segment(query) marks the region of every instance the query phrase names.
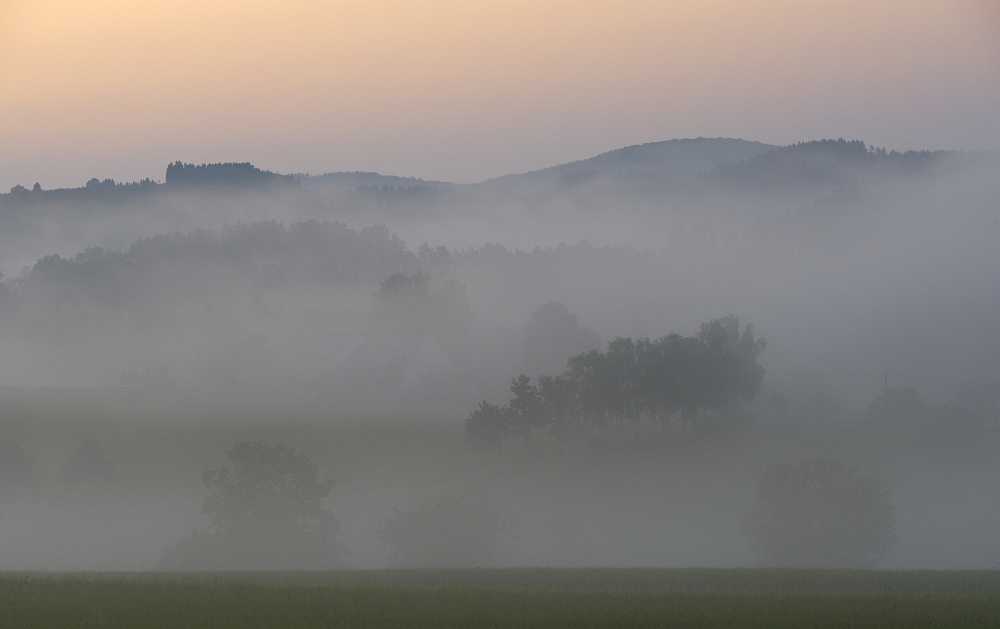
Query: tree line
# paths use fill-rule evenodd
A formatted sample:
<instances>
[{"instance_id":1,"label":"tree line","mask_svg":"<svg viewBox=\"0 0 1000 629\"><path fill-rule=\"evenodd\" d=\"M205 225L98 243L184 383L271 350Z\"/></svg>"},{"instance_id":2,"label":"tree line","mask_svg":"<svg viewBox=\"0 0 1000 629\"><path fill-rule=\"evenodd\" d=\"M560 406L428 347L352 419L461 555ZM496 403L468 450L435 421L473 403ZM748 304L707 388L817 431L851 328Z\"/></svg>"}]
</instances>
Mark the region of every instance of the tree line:
<instances>
[{"instance_id":1,"label":"tree line","mask_svg":"<svg viewBox=\"0 0 1000 629\"><path fill-rule=\"evenodd\" d=\"M512 399L501 406L484 401L465 420L465 440L476 451L498 451L507 437L521 437L528 446L533 432L544 430L561 441L571 441L585 429L605 429L617 425L636 424L644 420L665 426L679 418L683 433L693 428L701 412L755 397L763 382L764 370L757 360L765 348L765 341L755 337L752 324L741 329L738 316L731 315L703 323L695 336L684 336L674 333L655 340L618 338L608 343L606 351L593 350L569 358L566 373L555 376L539 376L535 385L525 373L513 378L510 388Z\"/></svg>"},{"instance_id":2,"label":"tree line","mask_svg":"<svg viewBox=\"0 0 1000 629\"><path fill-rule=\"evenodd\" d=\"M5 281L0 291L9 291L15 298L39 295L64 304L72 300L95 301L103 305L133 305L146 299L162 299L164 295L192 294L200 292L214 293L240 279L248 280L255 289L275 288L301 282L310 282L331 285L363 285L418 266L415 254L406 248L406 244L382 225L354 230L342 223L312 220L284 225L272 220L227 226L219 231L198 230L183 234L159 235L135 241L126 251L112 251L93 246L69 258L54 254L45 256L16 276Z\"/></svg>"}]
</instances>

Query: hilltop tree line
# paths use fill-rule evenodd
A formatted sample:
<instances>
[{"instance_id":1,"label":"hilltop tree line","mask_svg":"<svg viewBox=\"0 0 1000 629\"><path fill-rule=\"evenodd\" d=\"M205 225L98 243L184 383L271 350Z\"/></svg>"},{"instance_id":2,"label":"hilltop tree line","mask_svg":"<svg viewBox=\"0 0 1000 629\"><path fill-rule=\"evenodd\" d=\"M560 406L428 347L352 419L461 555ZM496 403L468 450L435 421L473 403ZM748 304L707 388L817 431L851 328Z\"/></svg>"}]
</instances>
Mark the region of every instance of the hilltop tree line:
<instances>
[{"instance_id":1,"label":"hilltop tree line","mask_svg":"<svg viewBox=\"0 0 1000 629\"><path fill-rule=\"evenodd\" d=\"M892 151L868 145L859 140L825 140L802 142L773 149L743 162L721 165L701 178L705 185L718 184L748 191L767 192L831 186L857 185L866 177L893 177L924 173L947 157L970 159L947 151Z\"/></svg>"},{"instance_id":2,"label":"hilltop tree line","mask_svg":"<svg viewBox=\"0 0 1000 629\"><path fill-rule=\"evenodd\" d=\"M152 299L185 291L217 291L219 283L231 283L239 277L259 288L274 288L298 282L351 285L374 283L402 269L417 266L416 256L406 248L405 243L382 226L354 230L341 223L309 221L284 226L273 220L230 226L219 231L199 230L184 234L160 235L136 241L125 251L112 251L93 246L69 258L55 254L44 256L18 276L4 282L6 290L22 296L46 296L64 303L68 300L93 300L105 305L123 305L147 298Z\"/></svg>"},{"instance_id":3,"label":"hilltop tree line","mask_svg":"<svg viewBox=\"0 0 1000 629\"><path fill-rule=\"evenodd\" d=\"M99 211L93 201L114 205L134 197L165 196L175 191L189 192L197 190L227 194L241 191L281 193L283 203L332 204L345 212L369 207L418 209L441 204L460 206L480 203L485 199L522 194L552 176L556 192L595 180L601 171L585 164L574 170L572 164L509 178L489 185L461 185L366 173L330 173L320 176L281 174L264 170L246 162L238 163L188 164L178 161L168 164L163 184L150 179L129 183L92 179L83 187L46 190L37 182L32 186L14 185L8 194L0 193L0 215L27 208L41 209L42 204L86 205L88 215ZM669 168L630 172L626 181L645 190L671 195L682 191L707 191L717 186L760 192L861 183L863 179L923 173L946 159L972 163L997 159L993 154L965 154L946 151L887 151L858 140L828 139L772 148L746 160L746 154L733 155L733 162L721 162L678 189Z\"/></svg>"},{"instance_id":4,"label":"hilltop tree line","mask_svg":"<svg viewBox=\"0 0 1000 629\"><path fill-rule=\"evenodd\" d=\"M147 178L134 182L117 182L109 178L102 180L92 177L83 188L67 188L52 190L44 190L38 182L30 190L19 184L12 187L9 196L13 199L30 199L24 195L44 196L57 199L82 198L98 193L109 195L126 195L138 193L147 193L162 187L173 188L199 187L256 188L275 185L293 186L298 187L300 181L293 175L283 175L260 169L247 162L239 163L188 164L178 161L167 165L164 185Z\"/></svg>"},{"instance_id":5,"label":"hilltop tree line","mask_svg":"<svg viewBox=\"0 0 1000 629\"><path fill-rule=\"evenodd\" d=\"M751 324L741 330L738 316L731 315L703 323L695 336L684 336L674 333L655 340L618 338L608 343L606 351L593 350L569 358L565 374L554 376L539 376L535 385L525 373L513 379L510 388L513 397L502 407L485 401L465 421L465 439L469 446L478 451L498 451L507 437L521 437L528 445L534 431L546 431L561 441L571 441L585 429L601 429L647 421L665 426L679 418L684 433L693 428L701 412L755 397L763 382L764 370L757 360L765 348L765 341L755 337Z\"/></svg>"}]
</instances>

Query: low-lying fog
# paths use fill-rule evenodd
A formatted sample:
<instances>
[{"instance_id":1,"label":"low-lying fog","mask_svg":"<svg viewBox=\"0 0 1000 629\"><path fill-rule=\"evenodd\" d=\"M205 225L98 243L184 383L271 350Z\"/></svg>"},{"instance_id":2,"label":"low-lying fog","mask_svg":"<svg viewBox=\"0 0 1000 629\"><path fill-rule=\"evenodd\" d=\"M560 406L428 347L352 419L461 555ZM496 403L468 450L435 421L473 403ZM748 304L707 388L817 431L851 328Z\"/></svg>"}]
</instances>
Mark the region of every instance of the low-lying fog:
<instances>
[{"instance_id":1,"label":"low-lying fog","mask_svg":"<svg viewBox=\"0 0 1000 629\"><path fill-rule=\"evenodd\" d=\"M320 502L340 523L336 533L322 514L309 516L337 541L331 565L749 565L763 561L747 529L760 471L775 463L834 459L883 486L894 509L896 543L873 564L884 567L994 567L1000 555L995 535L1000 519L996 393L1000 372L1000 160L995 154L888 153L853 142L817 142L782 148L733 140L697 139L633 147L552 169L466 186L357 173L282 177L242 166L194 168L172 165L165 184L92 182L80 190L17 189L0 196L0 328L0 569L113 569L200 568L184 559L215 543L209 532L235 525L203 502L213 489L202 473L227 465L239 471L235 443L262 443L261 460L280 460L276 444L288 445L338 482ZM766 341L763 380L752 395L693 406L697 423L682 409L605 427L586 424L570 438L540 424L526 439L513 427L488 452L470 450L463 422L482 400L501 406L511 400L511 378L562 374L569 358L621 337L658 339L674 332L693 339L702 323L733 314ZM285 542L266 558L226 567L287 567ZM420 536L421 527L445 531L456 526L447 543ZM246 537L246 548L273 543Z\"/></svg>"}]
</instances>

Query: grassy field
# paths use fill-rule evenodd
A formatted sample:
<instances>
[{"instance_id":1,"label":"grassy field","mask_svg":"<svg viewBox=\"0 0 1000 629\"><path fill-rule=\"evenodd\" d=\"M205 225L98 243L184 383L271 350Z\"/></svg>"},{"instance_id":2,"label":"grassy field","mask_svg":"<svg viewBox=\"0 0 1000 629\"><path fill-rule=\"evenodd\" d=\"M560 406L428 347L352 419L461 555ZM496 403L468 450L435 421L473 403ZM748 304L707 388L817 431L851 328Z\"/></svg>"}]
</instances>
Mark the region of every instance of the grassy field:
<instances>
[{"instance_id":1,"label":"grassy field","mask_svg":"<svg viewBox=\"0 0 1000 629\"><path fill-rule=\"evenodd\" d=\"M321 627L747 627L1000 627L1000 575L996 572L893 572L774 570L511 570L417 571L368 571L321 573L273 573L198 575L7 575L0 578L0 627L132 627L298 628Z\"/></svg>"}]
</instances>

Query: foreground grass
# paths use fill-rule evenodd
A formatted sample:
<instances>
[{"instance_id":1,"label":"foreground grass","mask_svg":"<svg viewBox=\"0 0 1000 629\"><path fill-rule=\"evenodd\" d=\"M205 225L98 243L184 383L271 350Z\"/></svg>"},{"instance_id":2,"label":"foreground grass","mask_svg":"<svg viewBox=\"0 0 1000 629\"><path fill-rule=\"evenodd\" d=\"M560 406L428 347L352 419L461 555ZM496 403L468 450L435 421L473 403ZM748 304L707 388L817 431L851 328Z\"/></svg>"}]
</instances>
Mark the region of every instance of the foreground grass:
<instances>
[{"instance_id":1,"label":"foreground grass","mask_svg":"<svg viewBox=\"0 0 1000 629\"><path fill-rule=\"evenodd\" d=\"M769 628L792 627L1000 627L1000 594L979 592L855 591L672 589L604 589L569 587L487 587L468 585L387 584L385 575L361 583L335 578L326 582L253 580L216 577L34 576L0 577L0 627L119 627L142 628L197 627L233 628L390 627L676 627L699 628L720 627ZM417 573L403 573L401 579L410 582Z\"/></svg>"},{"instance_id":2,"label":"foreground grass","mask_svg":"<svg viewBox=\"0 0 1000 629\"><path fill-rule=\"evenodd\" d=\"M314 571L310 572L202 573L199 578L217 580L248 579L258 582L307 585L322 584L416 586L468 586L483 588L573 589L598 590L694 590L913 593L1000 594L1000 570L863 570L841 569L754 568L473 568L469 569L401 569Z\"/></svg>"}]
</instances>

